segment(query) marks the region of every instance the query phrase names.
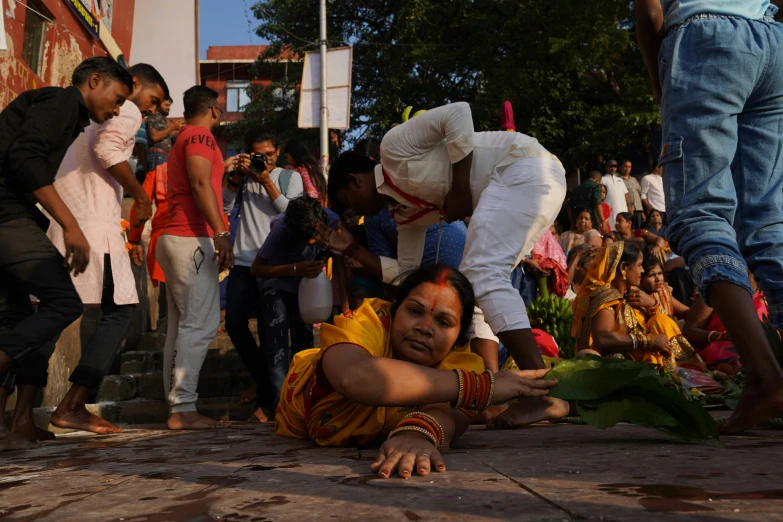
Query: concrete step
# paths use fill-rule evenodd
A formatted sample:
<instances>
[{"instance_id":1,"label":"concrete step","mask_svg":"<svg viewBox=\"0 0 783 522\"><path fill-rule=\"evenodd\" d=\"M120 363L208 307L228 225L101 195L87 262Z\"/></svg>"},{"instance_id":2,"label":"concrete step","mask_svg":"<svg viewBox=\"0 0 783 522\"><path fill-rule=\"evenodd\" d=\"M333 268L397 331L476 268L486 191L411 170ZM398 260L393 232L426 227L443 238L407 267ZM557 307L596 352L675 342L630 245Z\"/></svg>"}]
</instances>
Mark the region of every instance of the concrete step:
<instances>
[{"instance_id":1,"label":"concrete step","mask_svg":"<svg viewBox=\"0 0 783 522\"><path fill-rule=\"evenodd\" d=\"M136 351L151 352L162 352L165 346L166 334L157 332L147 332L141 336ZM233 350L233 345L227 333L220 331L209 345L209 350L217 350L223 352Z\"/></svg>"},{"instance_id":2,"label":"concrete step","mask_svg":"<svg viewBox=\"0 0 783 522\"><path fill-rule=\"evenodd\" d=\"M160 424L165 423L168 416L168 404L164 401L136 399L127 401L98 403L87 405L88 411L111 422L123 425L142 424ZM245 421L254 409L254 404L240 404L237 398L229 397L200 398L197 402L198 412L217 420ZM50 420L55 408L37 408L33 411L36 425L58 434L69 433L77 430L57 428L51 425Z\"/></svg>"},{"instance_id":3,"label":"concrete step","mask_svg":"<svg viewBox=\"0 0 783 522\"><path fill-rule=\"evenodd\" d=\"M135 399L164 400L163 374L160 370L148 373L115 375L105 377L102 381L96 397L96 402L115 402ZM207 397L239 397L253 382L248 371L243 370L201 372L197 390L200 396Z\"/></svg>"},{"instance_id":4,"label":"concrete step","mask_svg":"<svg viewBox=\"0 0 783 522\"><path fill-rule=\"evenodd\" d=\"M163 356L162 352L131 351L122 354L120 375L127 375L154 372L163 370ZM210 350L207 354L201 370L201 375L216 372L240 372L247 371L237 352L233 350L222 352L219 350Z\"/></svg>"}]
</instances>

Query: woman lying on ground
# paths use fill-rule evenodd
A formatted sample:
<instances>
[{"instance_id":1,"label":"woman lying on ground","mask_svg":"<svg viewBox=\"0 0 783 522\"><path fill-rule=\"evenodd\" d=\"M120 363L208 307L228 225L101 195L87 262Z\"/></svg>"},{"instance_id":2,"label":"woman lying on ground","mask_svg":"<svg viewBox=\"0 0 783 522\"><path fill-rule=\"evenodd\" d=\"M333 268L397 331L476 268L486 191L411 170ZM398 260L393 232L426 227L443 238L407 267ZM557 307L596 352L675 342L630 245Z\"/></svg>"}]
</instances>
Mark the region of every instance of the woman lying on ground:
<instances>
[{"instance_id":1,"label":"woman lying on ground","mask_svg":"<svg viewBox=\"0 0 783 522\"><path fill-rule=\"evenodd\" d=\"M376 299L367 299L358 310L335 317L334 325L324 324L321 330L321 348L300 352L295 356L282 389L276 419L276 433L283 436L310 439L319 446L341 446L382 444L371 470L383 478L389 478L396 468L401 478L410 478L415 470L420 475L427 475L431 469L445 471L446 467L441 455L468 427L472 418L490 405L519 397L545 396L556 381L540 380L548 370L522 371L503 371L495 375L485 370L481 358L469 351L468 342L475 300L470 282L459 272L440 264L417 269L400 285L395 304Z\"/></svg>"},{"instance_id":2,"label":"woman lying on ground","mask_svg":"<svg viewBox=\"0 0 783 522\"><path fill-rule=\"evenodd\" d=\"M654 314L648 319L642 311L646 305L643 293L639 288L644 270L642 265L643 251L636 241L624 242L620 241L611 244L599 250L573 304L574 314L572 334L577 340L577 351L612 357L622 357L637 361L657 364L671 369L676 366L675 359L692 357L693 350L682 335L675 321L664 314Z\"/></svg>"},{"instance_id":3,"label":"woman lying on ground","mask_svg":"<svg viewBox=\"0 0 783 522\"><path fill-rule=\"evenodd\" d=\"M653 301L646 300L650 314L662 313L675 319L679 318L684 320L690 308L673 297L671 288L664 279L664 273L662 268L660 259L650 252L645 252L644 256L643 265L644 273L641 280L641 288Z\"/></svg>"},{"instance_id":4,"label":"woman lying on ground","mask_svg":"<svg viewBox=\"0 0 783 522\"><path fill-rule=\"evenodd\" d=\"M699 354L709 368L719 369L725 373L731 373L740 366L739 357L729 335L720 319L713 309L707 305L699 294L695 292L693 303L687 315L683 331L686 336L699 351ZM753 302L760 320L765 323L768 319L767 303L752 274L749 273L749 283L754 292ZM725 363L728 367L719 367Z\"/></svg>"}]
</instances>

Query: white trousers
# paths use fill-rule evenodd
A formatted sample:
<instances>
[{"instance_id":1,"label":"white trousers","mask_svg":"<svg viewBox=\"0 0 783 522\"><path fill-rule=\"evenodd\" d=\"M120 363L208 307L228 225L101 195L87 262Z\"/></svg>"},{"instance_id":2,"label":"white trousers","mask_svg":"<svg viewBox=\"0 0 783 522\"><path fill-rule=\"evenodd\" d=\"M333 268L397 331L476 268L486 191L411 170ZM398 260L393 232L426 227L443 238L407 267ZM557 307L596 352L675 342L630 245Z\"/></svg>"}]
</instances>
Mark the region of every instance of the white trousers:
<instances>
[{"instance_id":1,"label":"white trousers","mask_svg":"<svg viewBox=\"0 0 783 522\"><path fill-rule=\"evenodd\" d=\"M164 387L171 413L196 411L197 389L200 370L207 354L209 345L216 335L220 323L219 274L217 263L212 261L214 247L211 238L178 237L164 234L159 239L156 249L156 257L165 274L168 305L168 321L163 370Z\"/></svg>"},{"instance_id":2,"label":"white trousers","mask_svg":"<svg viewBox=\"0 0 783 522\"><path fill-rule=\"evenodd\" d=\"M474 338L496 339L494 335L506 331L531 328L523 299L511 283L510 274L553 223L561 209L566 193L565 172L560 162L553 156L520 160L494 172L489 184L482 193L468 228L464 257L460 269L473 285L479 310L474 316Z\"/></svg>"}]
</instances>

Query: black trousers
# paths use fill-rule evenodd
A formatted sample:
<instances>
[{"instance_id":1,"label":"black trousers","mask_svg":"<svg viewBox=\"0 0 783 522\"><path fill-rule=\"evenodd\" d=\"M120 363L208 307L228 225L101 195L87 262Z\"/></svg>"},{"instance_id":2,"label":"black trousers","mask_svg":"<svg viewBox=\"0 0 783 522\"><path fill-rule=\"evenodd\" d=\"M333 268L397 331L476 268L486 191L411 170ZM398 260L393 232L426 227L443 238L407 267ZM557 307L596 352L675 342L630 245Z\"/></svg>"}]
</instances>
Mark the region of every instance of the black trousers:
<instances>
[{"instance_id":1,"label":"black trousers","mask_svg":"<svg viewBox=\"0 0 783 522\"><path fill-rule=\"evenodd\" d=\"M257 407L262 407L273 411L276 406L274 401L275 395L271 383L268 364L264 353L251 332L248 323L254 312L258 315L259 336L263 338L262 330L263 326L260 311L260 294L257 281L250 273L250 268L245 266L235 266L229 275L226 290L226 312L225 325L228 334L241 359L258 386L256 398Z\"/></svg>"},{"instance_id":2,"label":"black trousers","mask_svg":"<svg viewBox=\"0 0 783 522\"><path fill-rule=\"evenodd\" d=\"M0 323L2 330L0 337L0 349L15 361L14 370L17 384L34 384L45 387L49 356L53 350L53 343L63 330L81 316L83 309L81 300L63 263L63 258L47 237L43 230L31 218L19 218L0 224ZM39 299L37 314L30 300L31 294ZM9 377L2 374L0 381L7 381Z\"/></svg>"}]
</instances>

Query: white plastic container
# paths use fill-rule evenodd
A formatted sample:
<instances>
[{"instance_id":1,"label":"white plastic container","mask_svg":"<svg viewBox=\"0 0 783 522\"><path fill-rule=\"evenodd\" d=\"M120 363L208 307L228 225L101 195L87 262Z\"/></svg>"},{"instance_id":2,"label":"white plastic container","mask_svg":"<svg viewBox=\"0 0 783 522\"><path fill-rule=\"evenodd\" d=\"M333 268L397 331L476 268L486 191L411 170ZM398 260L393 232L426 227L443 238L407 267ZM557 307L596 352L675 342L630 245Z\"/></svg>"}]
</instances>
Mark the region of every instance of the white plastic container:
<instances>
[{"instance_id":1,"label":"white plastic container","mask_svg":"<svg viewBox=\"0 0 783 522\"><path fill-rule=\"evenodd\" d=\"M332 283L325 272L321 272L316 278L302 278L299 285L298 291L299 307L301 316L304 322L310 324L315 324L325 322L331 317L333 306L333 300Z\"/></svg>"}]
</instances>

